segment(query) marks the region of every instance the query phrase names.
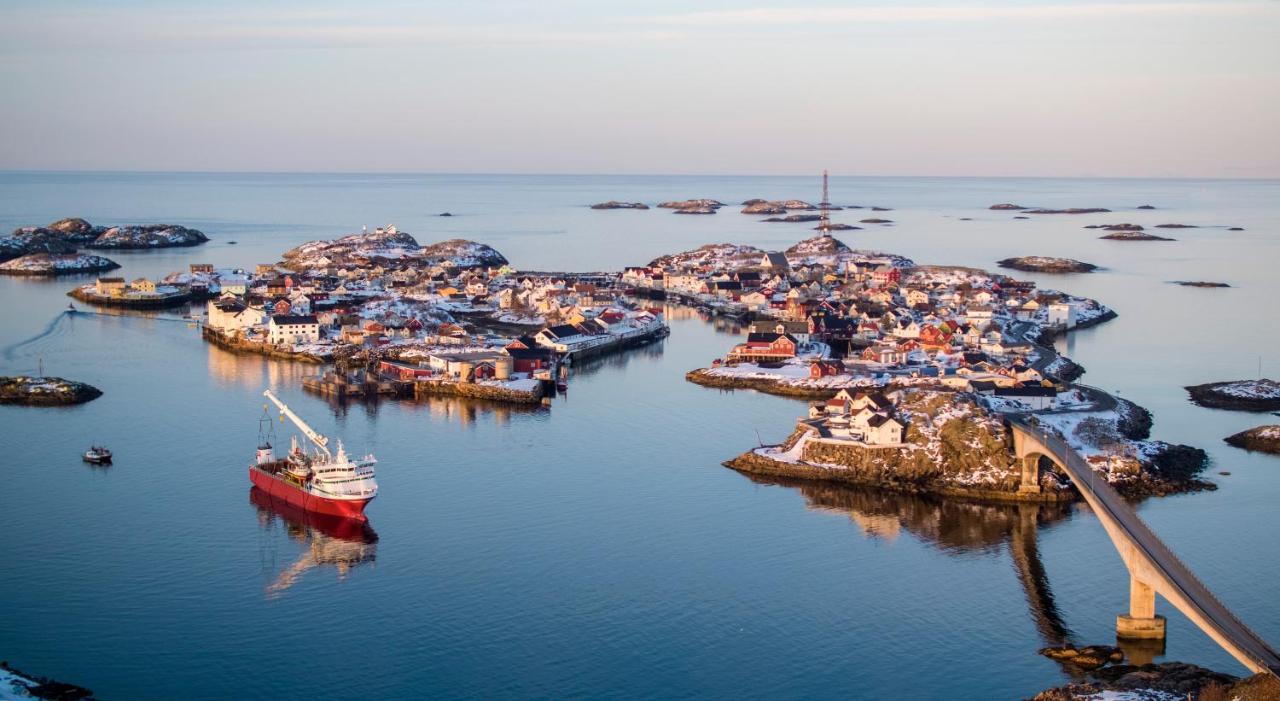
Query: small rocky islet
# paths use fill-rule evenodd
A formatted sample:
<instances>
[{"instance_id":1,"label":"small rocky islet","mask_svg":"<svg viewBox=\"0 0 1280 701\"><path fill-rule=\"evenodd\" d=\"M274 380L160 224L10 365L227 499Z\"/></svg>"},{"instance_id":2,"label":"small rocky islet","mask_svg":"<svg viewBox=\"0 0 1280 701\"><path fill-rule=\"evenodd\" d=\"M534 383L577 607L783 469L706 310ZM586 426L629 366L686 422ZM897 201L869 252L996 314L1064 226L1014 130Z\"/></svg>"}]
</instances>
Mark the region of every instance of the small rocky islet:
<instances>
[{"instance_id":1,"label":"small rocky islet","mask_svg":"<svg viewBox=\"0 0 1280 701\"><path fill-rule=\"evenodd\" d=\"M1224 438L1225 442L1233 446L1256 452L1263 452L1275 455L1280 455L1280 425L1263 425L1240 432Z\"/></svg>"},{"instance_id":2,"label":"small rocky islet","mask_svg":"<svg viewBox=\"0 0 1280 701\"><path fill-rule=\"evenodd\" d=\"M1072 273L1085 273L1095 271L1099 266L1073 259L1042 256L1023 256L1003 259L996 262L999 267L1028 272L1051 273L1059 274Z\"/></svg>"},{"instance_id":3,"label":"small rocky islet","mask_svg":"<svg viewBox=\"0 0 1280 701\"><path fill-rule=\"evenodd\" d=\"M32 406L65 406L86 403L102 395L102 391L88 384L56 377L0 376L0 404L14 404Z\"/></svg>"},{"instance_id":4,"label":"small rocky islet","mask_svg":"<svg viewBox=\"0 0 1280 701\"><path fill-rule=\"evenodd\" d=\"M34 276L50 276L104 272L122 267L117 262L102 256L82 253L46 253L42 252L29 254L0 263L0 274Z\"/></svg>"},{"instance_id":5,"label":"small rocky islet","mask_svg":"<svg viewBox=\"0 0 1280 701\"><path fill-rule=\"evenodd\" d=\"M1208 383L1185 387L1193 402L1201 407L1256 412L1280 410L1280 382L1265 378L1253 380L1240 380Z\"/></svg>"},{"instance_id":6,"label":"small rocky islet","mask_svg":"<svg viewBox=\"0 0 1280 701\"><path fill-rule=\"evenodd\" d=\"M1174 281L1174 284L1185 287L1208 288L1228 288L1232 285L1223 282L1205 281Z\"/></svg>"},{"instance_id":7,"label":"small rocky islet","mask_svg":"<svg viewBox=\"0 0 1280 701\"><path fill-rule=\"evenodd\" d=\"M112 250L131 250L194 246L210 240L202 232L184 226L169 224L112 226L108 227L96 226L81 218L65 218L44 226L19 227L8 237L0 238L0 262L39 253L56 254L73 254L82 248Z\"/></svg>"},{"instance_id":8,"label":"small rocky islet","mask_svg":"<svg viewBox=\"0 0 1280 701\"><path fill-rule=\"evenodd\" d=\"M609 201L590 205L590 209L603 210L631 209L636 210L648 210L649 206L643 203L637 202L624 202L611 200ZM446 213L440 216L451 216Z\"/></svg>"}]
</instances>

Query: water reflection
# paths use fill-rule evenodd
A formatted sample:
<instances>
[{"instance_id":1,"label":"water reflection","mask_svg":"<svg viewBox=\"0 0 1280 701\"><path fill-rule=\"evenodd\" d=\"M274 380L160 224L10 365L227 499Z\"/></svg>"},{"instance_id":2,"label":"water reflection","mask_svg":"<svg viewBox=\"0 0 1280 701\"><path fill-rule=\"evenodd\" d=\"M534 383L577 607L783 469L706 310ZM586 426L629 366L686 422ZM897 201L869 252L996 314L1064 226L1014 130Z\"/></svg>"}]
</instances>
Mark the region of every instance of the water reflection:
<instances>
[{"instance_id":1,"label":"water reflection","mask_svg":"<svg viewBox=\"0 0 1280 701\"><path fill-rule=\"evenodd\" d=\"M638 360L653 360L661 356L664 352L667 339L663 338L644 345L623 350L574 362L570 371L570 379L569 390L572 391L572 377L577 376L587 376L595 374L605 369L623 370L632 362Z\"/></svg>"},{"instance_id":2,"label":"water reflection","mask_svg":"<svg viewBox=\"0 0 1280 701\"><path fill-rule=\"evenodd\" d=\"M747 476L752 482L795 488L804 496L809 508L848 516L866 538L893 541L905 530L920 540L952 555L994 551L1007 545L1030 612L1042 639L1049 645L1061 645L1071 640L1073 634L1064 622L1058 609L1037 546L1037 533L1040 528L1065 520L1071 512L1070 504L1011 504L968 502L917 495L903 494L829 483Z\"/></svg>"},{"instance_id":3,"label":"water reflection","mask_svg":"<svg viewBox=\"0 0 1280 701\"><path fill-rule=\"evenodd\" d=\"M274 530L278 524L282 525L289 538L306 547L297 560L279 571L264 589L268 598L276 598L293 586L309 570L319 567L335 567L339 581L344 578L352 567L375 560L378 537L368 522L311 513L272 497L255 487L250 490L250 501L256 508L260 525L264 531ZM264 570L275 570L273 561L264 563Z\"/></svg>"},{"instance_id":4,"label":"water reflection","mask_svg":"<svg viewBox=\"0 0 1280 701\"><path fill-rule=\"evenodd\" d=\"M262 356L226 350L202 340L207 349L207 361L210 375L224 385L239 385L254 390L259 390L264 387L299 386L305 377L317 374L319 366L313 364L282 360L275 360Z\"/></svg>"}]
</instances>

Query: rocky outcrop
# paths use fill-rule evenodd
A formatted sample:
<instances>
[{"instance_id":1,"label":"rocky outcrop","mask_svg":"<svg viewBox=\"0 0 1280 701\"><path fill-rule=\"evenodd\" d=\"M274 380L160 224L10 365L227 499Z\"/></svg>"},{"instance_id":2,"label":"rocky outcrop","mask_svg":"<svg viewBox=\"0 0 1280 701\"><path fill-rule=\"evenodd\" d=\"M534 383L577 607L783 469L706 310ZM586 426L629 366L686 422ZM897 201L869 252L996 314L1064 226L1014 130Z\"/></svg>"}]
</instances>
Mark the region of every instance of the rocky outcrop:
<instances>
[{"instance_id":1,"label":"rocky outcrop","mask_svg":"<svg viewBox=\"0 0 1280 701\"><path fill-rule=\"evenodd\" d=\"M1148 204L1137 206L1136 209L1143 210L1153 210L1157 208L1153 206Z\"/></svg>"},{"instance_id":2,"label":"rocky outcrop","mask_svg":"<svg viewBox=\"0 0 1280 701\"><path fill-rule=\"evenodd\" d=\"M592 209L603 210L626 209L646 210L650 207L644 203L634 202L624 202L612 201L594 204L589 207Z\"/></svg>"},{"instance_id":3,"label":"rocky outcrop","mask_svg":"<svg viewBox=\"0 0 1280 701\"><path fill-rule=\"evenodd\" d=\"M713 199L702 198L679 201L671 201L660 203L656 207L675 210L675 213L698 214L712 214L725 204Z\"/></svg>"},{"instance_id":4,"label":"rocky outcrop","mask_svg":"<svg viewBox=\"0 0 1280 701\"><path fill-rule=\"evenodd\" d=\"M1108 231L1143 231L1144 227L1138 224L1126 223L1119 224L1093 225L1087 225L1083 228L1090 229L1100 229Z\"/></svg>"},{"instance_id":5,"label":"rocky outcrop","mask_svg":"<svg viewBox=\"0 0 1280 701\"><path fill-rule=\"evenodd\" d=\"M1166 224L1158 224L1153 228L1172 229L1178 229L1199 228L1199 225L1191 225L1176 223L1168 223Z\"/></svg>"},{"instance_id":6,"label":"rocky outcrop","mask_svg":"<svg viewBox=\"0 0 1280 701\"><path fill-rule=\"evenodd\" d=\"M1226 288L1231 287L1228 283L1205 281L1176 281L1173 283L1181 286L1207 288Z\"/></svg>"},{"instance_id":7,"label":"rocky outcrop","mask_svg":"<svg viewBox=\"0 0 1280 701\"><path fill-rule=\"evenodd\" d=\"M652 267L693 267L710 264L714 262L722 263L729 267L745 267L758 264L764 254L763 250L754 246L724 243L706 245L691 250L659 257L648 263Z\"/></svg>"},{"instance_id":8,"label":"rocky outcrop","mask_svg":"<svg viewBox=\"0 0 1280 701\"><path fill-rule=\"evenodd\" d=\"M1073 493L1064 485L1047 476L1042 493L1031 495L1019 492L1021 473L1009 450L1011 439L999 416L984 409L969 396L953 393L913 389L903 391L895 413L907 426L905 444L900 446L866 447L850 441L822 440L819 430L803 422L782 445L753 450L725 463L730 467L746 473L867 485L894 491L929 493L990 499L1046 501L1074 499Z\"/></svg>"},{"instance_id":9,"label":"rocky outcrop","mask_svg":"<svg viewBox=\"0 0 1280 701\"><path fill-rule=\"evenodd\" d=\"M1081 273L1094 271L1098 266L1072 259L1037 256L1024 256L1022 257L1007 258L996 262L1000 267L1029 272L1054 273Z\"/></svg>"},{"instance_id":10,"label":"rocky outcrop","mask_svg":"<svg viewBox=\"0 0 1280 701\"><path fill-rule=\"evenodd\" d=\"M892 220L880 218L868 218L860 220L860 223L869 224L885 224L892 223Z\"/></svg>"},{"instance_id":11,"label":"rocky outcrop","mask_svg":"<svg viewBox=\"0 0 1280 701\"><path fill-rule=\"evenodd\" d=\"M1274 411L1280 409L1280 383L1269 379L1217 382L1185 387L1194 403L1204 407L1258 412L1265 411Z\"/></svg>"},{"instance_id":12,"label":"rocky outcrop","mask_svg":"<svg viewBox=\"0 0 1280 701\"><path fill-rule=\"evenodd\" d=\"M819 235L801 241L787 249L785 254L789 261L802 262L812 257L819 256L832 256L851 252L850 247L841 241L831 236Z\"/></svg>"},{"instance_id":13,"label":"rocky outcrop","mask_svg":"<svg viewBox=\"0 0 1280 701\"><path fill-rule=\"evenodd\" d=\"M1028 209L1027 207L1011 203L1000 203L989 206L989 209L999 211L1015 211Z\"/></svg>"},{"instance_id":14,"label":"rocky outcrop","mask_svg":"<svg viewBox=\"0 0 1280 701\"><path fill-rule=\"evenodd\" d=\"M1259 701L1280 699L1280 681L1270 674L1261 674L1241 680L1231 676L1194 665L1176 662L1166 662L1158 664L1131 665L1125 664L1109 664L1090 671L1075 667L1076 673L1087 672L1090 680L1074 682L1066 686L1049 689L1036 695L1031 701L1096 701L1100 699L1150 699L1170 699Z\"/></svg>"},{"instance_id":15,"label":"rocky outcrop","mask_svg":"<svg viewBox=\"0 0 1280 701\"><path fill-rule=\"evenodd\" d=\"M1225 443L1251 451L1264 452L1280 456L1280 425L1265 425L1246 430L1225 438Z\"/></svg>"},{"instance_id":16,"label":"rocky outcrop","mask_svg":"<svg viewBox=\"0 0 1280 701\"><path fill-rule=\"evenodd\" d=\"M0 378L0 404L17 404L35 406L61 406L85 403L102 395L102 391L87 384L55 377L8 376Z\"/></svg>"},{"instance_id":17,"label":"rocky outcrop","mask_svg":"<svg viewBox=\"0 0 1280 701\"><path fill-rule=\"evenodd\" d=\"M1117 231L1098 238L1106 240L1129 241L1171 241L1175 239L1147 233L1142 231L1125 230L1123 231Z\"/></svg>"},{"instance_id":18,"label":"rocky outcrop","mask_svg":"<svg viewBox=\"0 0 1280 701\"><path fill-rule=\"evenodd\" d=\"M778 222L795 223L814 222L822 220L822 215L814 214L793 214L783 217L771 217L761 220L765 222Z\"/></svg>"},{"instance_id":19,"label":"rocky outcrop","mask_svg":"<svg viewBox=\"0 0 1280 701\"><path fill-rule=\"evenodd\" d=\"M33 253L0 264L0 274L39 276L51 276L101 272L121 267L118 263L101 256L79 253Z\"/></svg>"},{"instance_id":20,"label":"rocky outcrop","mask_svg":"<svg viewBox=\"0 0 1280 701\"><path fill-rule=\"evenodd\" d=\"M753 201L740 211L745 214L764 214L768 215L785 214L788 210L779 203L761 200L759 201Z\"/></svg>"},{"instance_id":21,"label":"rocky outcrop","mask_svg":"<svg viewBox=\"0 0 1280 701\"><path fill-rule=\"evenodd\" d=\"M510 263L502 254L488 245L464 239L452 239L422 247L415 255L430 264L448 262L458 267L498 267Z\"/></svg>"},{"instance_id":22,"label":"rocky outcrop","mask_svg":"<svg viewBox=\"0 0 1280 701\"><path fill-rule=\"evenodd\" d=\"M0 698L9 699L39 699L49 701L94 701L91 689L37 675L23 672L9 665L7 661L0 661Z\"/></svg>"},{"instance_id":23,"label":"rocky outcrop","mask_svg":"<svg viewBox=\"0 0 1280 701\"><path fill-rule=\"evenodd\" d=\"M1093 645L1078 648L1068 644L1063 646L1049 647L1039 649L1039 654L1053 659L1077 670L1092 671L1110 663L1122 662L1125 658L1124 654L1119 648L1105 645Z\"/></svg>"},{"instance_id":24,"label":"rocky outcrop","mask_svg":"<svg viewBox=\"0 0 1280 701\"><path fill-rule=\"evenodd\" d=\"M1041 208L1039 209L1025 209L1024 211L1029 214L1079 214L1108 213L1112 211L1105 208L1067 208L1061 209Z\"/></svg>"},{"instance_id":25,"label":"rocky outcrop","mask_svg":"<svg viewBox=\"0 0 1280 701\"><path fill-rule=\"evenodd\" d=\"M135 225L110 227L92 241L85 246L94 249L145 249L194 246L210 240L202 232L179 225L161 224L157 225Z\"/></svg>"},{"instance_id":26,"label":"rocky outcrop","mask_svg":"<svg viewBox=\"0 0 1280 701\"><path fill-rule=\"evenodd\" d=\"M815 230L835 231L852 230L860 230L863 228L843 223L830 223L824 227L815 227Z\"/></svg>"}]
</instances>

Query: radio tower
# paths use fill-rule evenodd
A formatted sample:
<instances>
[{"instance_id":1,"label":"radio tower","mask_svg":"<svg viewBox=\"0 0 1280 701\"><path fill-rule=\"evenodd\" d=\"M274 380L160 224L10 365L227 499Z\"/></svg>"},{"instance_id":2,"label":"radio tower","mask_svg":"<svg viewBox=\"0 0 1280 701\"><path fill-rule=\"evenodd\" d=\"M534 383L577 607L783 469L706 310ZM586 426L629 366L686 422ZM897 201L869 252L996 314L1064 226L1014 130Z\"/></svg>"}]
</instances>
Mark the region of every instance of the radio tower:
<instances>
[{"instance_id":1,"label":"radio tower","mask_svg":"<svg viewBox=\"0 0 1280 701\"><path fill-rule=\"evenodd\" d=\"M822 198L820 204L821 217L820 224L818 228L824 235L830 236L830 208L828 182L828 172L824 168L822 179Z\"/></svg>"}]
</instances>

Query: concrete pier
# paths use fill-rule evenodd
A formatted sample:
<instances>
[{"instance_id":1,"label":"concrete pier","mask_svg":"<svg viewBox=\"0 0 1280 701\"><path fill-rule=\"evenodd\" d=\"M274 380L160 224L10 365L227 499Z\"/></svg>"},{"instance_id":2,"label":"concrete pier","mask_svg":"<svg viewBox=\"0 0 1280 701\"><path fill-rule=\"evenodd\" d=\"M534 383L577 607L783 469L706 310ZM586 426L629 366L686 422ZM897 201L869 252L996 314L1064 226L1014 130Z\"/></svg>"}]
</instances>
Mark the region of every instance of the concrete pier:
<instances>
[{"instance_id":1,"label":"concrete pier","mask_svg":"<svg viewBox=\"0 0 1280 701\"><path fill-rule=\"evenodd\" d=\"M1131 574L1130 581L1130 610L1128 615L1117 616L1117 637L1128 639L1165 639L1166 621L1164 617L1155 614L1155 589Z\"/></svg>"}]
</instances>

